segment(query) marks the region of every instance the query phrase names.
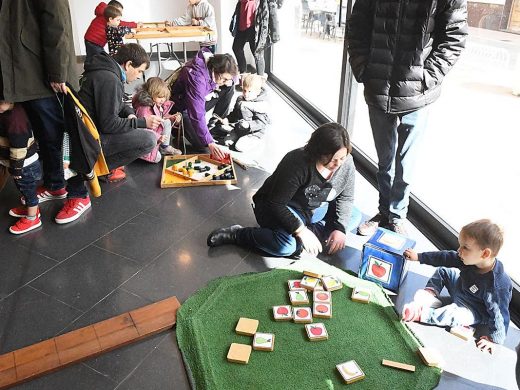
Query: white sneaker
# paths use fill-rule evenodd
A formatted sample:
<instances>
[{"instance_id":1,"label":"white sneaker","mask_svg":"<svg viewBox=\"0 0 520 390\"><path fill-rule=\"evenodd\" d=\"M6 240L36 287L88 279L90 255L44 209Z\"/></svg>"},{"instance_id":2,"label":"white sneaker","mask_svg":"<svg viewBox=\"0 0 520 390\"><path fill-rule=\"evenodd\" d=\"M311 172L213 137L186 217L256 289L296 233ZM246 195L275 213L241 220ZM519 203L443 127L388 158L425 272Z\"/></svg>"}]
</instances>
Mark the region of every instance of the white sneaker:
<instances>
[{"instance_id":1,"label":"white sneaker","mask_svg":"<svg viewBox=\"0 0 520 390\"><path fill-rule=\"evenodd\" d=\"M415 293L414 297L414 301L423 307L434 308L438 308L442 306L442 302L438 299L433 290L429 289L420 289Z\"/></svg>"}]
</instances>

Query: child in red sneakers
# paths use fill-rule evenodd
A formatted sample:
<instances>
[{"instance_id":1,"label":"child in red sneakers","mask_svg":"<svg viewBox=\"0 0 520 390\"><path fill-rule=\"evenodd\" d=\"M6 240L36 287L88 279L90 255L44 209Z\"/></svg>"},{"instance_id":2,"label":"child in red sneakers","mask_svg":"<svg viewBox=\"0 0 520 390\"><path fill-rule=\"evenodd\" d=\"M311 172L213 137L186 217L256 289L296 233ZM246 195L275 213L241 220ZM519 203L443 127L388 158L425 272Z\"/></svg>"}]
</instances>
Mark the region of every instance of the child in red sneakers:
<instances>
[{"instance_id":1,"label":"child in red sneakers","mask_svg":"<svg viewBox=\"0 0 520 390\"><path fill-rule=\"evenodd\" d=\"M503 243L503 233L500 227L486 218L470 223L462 228L459 237L459 251L445 251L417 253L411 249L406 250L404 254L407 259L439 267L426 285L425 289L417 291L413 301L404 306L402 317L404 321L417 321L442 326L456 327L483 324L488 326L488 332L477 341L477 348L492 353L495 345L504 343L509 323L509 306L512 296L512 283L502 264L496 257ZM441 291L445 286L450 294L451 302L445 305L438 298Z\"/></svg>"},{"instance_id":2,"label":"child in red sneakers","mask_svg":"<svg viewBox=\"0 0 520 390\"><path fill-rule=\"evenodd\" d=\"M141 159L154 163L160 162L163 155L178 155L182 152L170 145L172 126L176 125L181 119L181 115L174 115L170 114L174 104L169 98L171 93L167 83L159 77L151 77L143 84L134 96L132 103L138 118L154 115L158 116L163 120L162 124L153 129L148 129L154 132L157 138L157 144L151 152L141 157Z\"/></svg>"},{"instance_id":3,"label":"child in red sneakers","mask_svg":"<svg viewBox=\"0 0 520 390\"><path fill-rule=\"evenodd\" d=\"M22 234L38 228L41 224L38 205L37 184L42 175L40 164L38 160L37 147L27 116L21 105L0 101L0 165L6 166L13 177L16 186L25 199L25 207L14 208L9 211L10 215L20 219L8 229L14 234Z\"/></svg>"}]
</instances>

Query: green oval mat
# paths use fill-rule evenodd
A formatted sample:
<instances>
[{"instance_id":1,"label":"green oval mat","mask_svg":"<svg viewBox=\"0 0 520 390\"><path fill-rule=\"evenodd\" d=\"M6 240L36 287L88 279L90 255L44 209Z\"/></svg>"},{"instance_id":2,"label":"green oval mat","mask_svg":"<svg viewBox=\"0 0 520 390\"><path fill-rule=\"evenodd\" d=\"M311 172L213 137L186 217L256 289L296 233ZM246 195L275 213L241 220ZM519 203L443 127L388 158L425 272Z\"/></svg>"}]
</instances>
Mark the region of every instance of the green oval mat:
<instances>
[{"instance_id":1,"label":"green oval mat","mask_svg":"<svg viewBox=\"0 0 520 390\"><path fill-rule=\"evenodd\" d=\"M333 319L314 319L314 322L323 322L329 334L329 340L312 342L308 341L303 324L273 321L272 306L289 304L287 280L302 278L302 273L285 270L274 270L268 272L226 277L214 280L187 300L178 311L176 332L179 346L191 377L192 384L197 389L332 389L348 387L356 389L432 389L438 384L441 370L424 365L417 354L418 342L398 319L388 298L380 288L371 283L372 301L368 304L357 303L350 300L352 288L357 283L366 287L367 283L351 276L345 287L332 293ZM252 351L248 365L227 362L226 357L231 343L252 344L252 337L237 335L234 330L240 316L260 320L259 332L273 333L275 337L274 352ZM363 380L349 385L345 384L336 369L336 364L355 359L367 377ZM417 366L416 372L412 373L381 366L383 358Z\"/></svg>"}]
</instances>

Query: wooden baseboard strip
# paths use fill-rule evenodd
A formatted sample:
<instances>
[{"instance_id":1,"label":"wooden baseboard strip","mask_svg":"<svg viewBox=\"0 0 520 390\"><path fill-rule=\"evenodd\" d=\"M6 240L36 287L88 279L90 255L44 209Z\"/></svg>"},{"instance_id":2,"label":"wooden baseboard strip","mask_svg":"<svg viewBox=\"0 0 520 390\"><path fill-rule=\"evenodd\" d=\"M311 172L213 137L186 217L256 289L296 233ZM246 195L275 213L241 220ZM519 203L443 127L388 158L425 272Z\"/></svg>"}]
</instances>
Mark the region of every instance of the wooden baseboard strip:
<instances>
[{"instance_id":1,"label":"wooden baseboard strip","mask_svg":"<svg viewBox=\"0 0 520 390\"><path fill-rule=\"evenodd\" d=\"M43 375L121 347L169 329L176 323L176 314L180 304L176 296L166 299L68 333L7 353L0 356L0 389L6 389L14 385L31 380Z\"/></svg>"}]
</instances>

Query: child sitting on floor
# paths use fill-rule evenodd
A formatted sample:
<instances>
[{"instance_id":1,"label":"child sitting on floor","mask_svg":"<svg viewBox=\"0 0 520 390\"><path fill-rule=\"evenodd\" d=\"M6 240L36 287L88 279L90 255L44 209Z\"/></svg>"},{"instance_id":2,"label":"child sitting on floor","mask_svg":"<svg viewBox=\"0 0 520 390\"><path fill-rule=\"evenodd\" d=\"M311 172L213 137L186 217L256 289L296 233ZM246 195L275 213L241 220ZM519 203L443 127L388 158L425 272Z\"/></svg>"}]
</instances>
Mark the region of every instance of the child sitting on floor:
<instances>
[{"instance_id":1,"label":"child sitting on floor","mask_svg":"<svg viewBox=\"0 0 520 390\"><path fill-rule=\"evenodd\" d=\"M445 251L418 253L410 249L403 252L406 259L438 267L434 274L427 283L425 289L417 291L412 302L404 306L402 317L404 321L417 321L442 326L456 327L483 324L488 325L488 332L477 341L477 348L493 353L494 345L504 343L509 323L509 306L512 296L512 283L502 264L496 257L503 244L503 233L500 227L486 218L470 223L462 228L459 237L459 251ZM444 287L448 290L451 300L450 304L444 305L438 297Z\"/></svg>"},{"instance_id":2,"label":"child sitting on floor","mask_svg":"<svg viewBox=\"0 0 520 390\"><path fill-rule=\"evenodd\" d=\"M37 146L26 114L21 104L15 104L0 100L0 165L7 167L14 180L16 186L25 199L25 206L18 207L10 209L9 215L19 218L17 222L8 229L12 234L22 234L38 228L41 224L37 193L37 185L42 176L41 167L38 159Z\"/></svg>"},{"instance_id":3,"label":"child sitting on floor","mask_svg":"<svg viewBox=\"0 0 520 390\"><path fill-rule=\"evenodd\" d=\"M181 114L170 114L174 104L169 100L170 96L170 90L166 82L158 77L151 77L141 87L134 96L132 103L138 117L145 117L151 115L156 115L163 118L163 122L156 129L150 130L156 133L158 142L156 147L148 154L140 158L153 163L157 163L161 161L162 155L178 155L182 152L170 145L171 132L172 128L180 122Z\"/></svg>"},{"instance_id":4,"label":"child sitting on floor","mask_svg":"<svg viewBox=\"0 0 520 390\"><path fill-rule=\"evenodd\" d=\"M264 134L267 126L270 122L268 114L268 103L266 100L267 93L264 87L265 78L256 74L246 74L242 76L242 95L238 97L233 110L229 116L221 121L221 126L216 126L212 132L217 138L217 142L224 144L237 151L242 152L250 151L259 145ZM233 122L233 128L228 124Z\"/></svg>"}]
</instances>

